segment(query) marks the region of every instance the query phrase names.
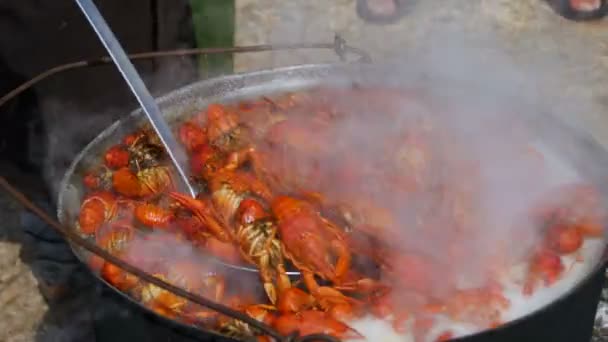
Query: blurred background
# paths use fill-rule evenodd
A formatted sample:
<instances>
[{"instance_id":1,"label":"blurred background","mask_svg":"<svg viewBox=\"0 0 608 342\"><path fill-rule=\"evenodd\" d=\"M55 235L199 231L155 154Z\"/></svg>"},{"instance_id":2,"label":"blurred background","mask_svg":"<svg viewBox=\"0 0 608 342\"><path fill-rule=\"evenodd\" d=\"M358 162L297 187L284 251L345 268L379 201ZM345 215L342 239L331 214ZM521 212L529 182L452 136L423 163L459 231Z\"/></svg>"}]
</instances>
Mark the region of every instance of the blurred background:
<instances>
[{"instance_id":1,"label":"blurred background","mask_svg":"<svg viewBox=\"0 0 608 342\"><path fill-rule=\"evenodd\" d=\"M128 53L203 47L215 47L307 42L331 42L337 32L349 43L370 53L374 61L395 61L408 64L408 57L450 44L473 46L480 51L499 54L516 65L542 69L542 78L538 80L539 91L547 98L570 97L587 104L583 110L572 110L578 121L603 144L608 144L608 24L603 18L605 1L481 0L424 1L418 0L290 0L97 0L97 4ZM118 299L105 297L104 290L95 286L59 237L13 202L4 193L0 193L0 324L0 341L56 341L105 340L101 327L117 327L126 311ZM51 212L58 182L68 164L78 151L104 128L136 107L136 103L113 66L106 65L60 73L0 107L0 171ZM105 56L101 45L74 3L67 1L0 1L0 96L50 67L79 60ZM314 50L168 58L136 62L137 66L154 95L160 95L196 80L224 74L306 63L332 62L338 60L333 52ZM594 340L608 340L608 321L603 325L605 305L600 303ZM85 310L95 300L115 303L116 310L93 311ZM124 339L146 339L136 332ZM453 56L440 55L447 65ZM575 11L575 4L586 11Z\"/></svg>"}]
</instances>

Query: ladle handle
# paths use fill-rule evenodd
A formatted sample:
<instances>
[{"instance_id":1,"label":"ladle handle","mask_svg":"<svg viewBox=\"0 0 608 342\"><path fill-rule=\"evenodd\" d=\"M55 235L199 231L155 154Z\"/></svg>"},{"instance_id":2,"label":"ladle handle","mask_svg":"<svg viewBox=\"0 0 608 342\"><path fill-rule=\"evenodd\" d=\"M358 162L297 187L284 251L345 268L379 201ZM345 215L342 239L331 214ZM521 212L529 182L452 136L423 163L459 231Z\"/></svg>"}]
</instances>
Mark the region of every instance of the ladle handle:
<instances>
[{"instance_id":1,"label":"ladle handle","mask_svg":"<svg viewBox=\"0 0 608 342\"><path fill-rule=\"evenodd\" d=\"M148 118L163 144L182 180L182 185L191 196L195 197L196 193L189 180L188 175L184 169L187 164L188 159L186 154L181 145L178 144L169 126L162 115L158 106L112 31L92 0L75 0L101 41L142 108Z\"/></svg>"}]
</instances>

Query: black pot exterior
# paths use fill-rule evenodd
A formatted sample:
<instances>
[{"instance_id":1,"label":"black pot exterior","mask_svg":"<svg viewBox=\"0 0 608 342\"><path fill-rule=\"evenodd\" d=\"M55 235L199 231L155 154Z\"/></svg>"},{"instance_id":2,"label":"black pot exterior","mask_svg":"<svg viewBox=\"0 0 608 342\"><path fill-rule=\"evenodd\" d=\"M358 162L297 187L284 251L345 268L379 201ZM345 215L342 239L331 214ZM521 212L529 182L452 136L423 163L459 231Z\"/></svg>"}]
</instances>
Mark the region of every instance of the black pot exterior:
<instances>
[{"instance_id":1,"label":"black pot exterior","mask_svg":"<svg viewBox=\"0 0 608 342\"><path fill-rule=\"evenodd\" d=\"M455 340L461 342L580 342L586 342L591 340L596 311L602 289L606 281L605 268L601 268L583 284L567 296L543 310L521 320L498 329ZM166 320L146 312L139 307L112 292L108 291L104 296L104 303L118 301L123 308L126 306L132 308L134 314L126 319L118 315L107 315L96 322L95 328L96 341L101 342L109 341L118 342L143 341L162 342L169 340L183 342L231 342L235 340L228 339Z\"/></svg>"},{"instance_id":2,"label":"black pot exterior","mask_svg":"<svg viewBox=\"0 0 608 342\"><path fill-rule=\"evenodd\" d=\"M103 283L103 289L99 296L102 314L97 314L94 324L94 333L96 342L131 342L136 341L159 342L173 341L178 342L237 342L236 340L230 339L199 328L191 327L150 313L124 296L118 294L110 288L107 284Z\"/></svg>"},{"instance_id":3,"label":"black pot exterior","mask_svg":"<svg viewBox=\"0 0 608 342\"><path fill-rule=\"evenodd\" d=\"M456 340L463 342L558 342L586 342L591 340L596 313L602 289L606 282L605 266L598 270L582 284L569 294L546 308L525 318L507 325L507 326Z\"/></svg>"}]
</instances>

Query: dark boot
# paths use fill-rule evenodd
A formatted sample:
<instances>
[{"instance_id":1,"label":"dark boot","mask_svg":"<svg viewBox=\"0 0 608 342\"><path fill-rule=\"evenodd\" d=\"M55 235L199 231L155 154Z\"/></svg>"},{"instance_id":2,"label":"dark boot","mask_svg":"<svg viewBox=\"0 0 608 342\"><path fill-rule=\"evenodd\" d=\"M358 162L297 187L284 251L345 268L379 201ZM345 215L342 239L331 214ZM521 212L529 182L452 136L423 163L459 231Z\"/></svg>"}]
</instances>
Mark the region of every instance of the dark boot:
<instances>
[{"instance_id":1,"label":"dark boot","mask_svg":"<svg viewBox=\"0 0 608 342\"><path fill-rule=\"evenodd\" d=\"M597 20L603 18L608 11L608 0L549 0L549 4L553 7L556 12L567 19L577 21L582 21Z\"/></svg>"},{"instance_id":2,"label":"dark boot","mask_svg":"<svg viewBox=\"0 0 608 342\"><path fill-rule=\"evenodd\" d=\"M359 17L368 22L376 24L388 24L396 22L404 16L409 8L415 1L413 0L357 0L357 4L356 6Z\"/></svg>"}]
</instances>

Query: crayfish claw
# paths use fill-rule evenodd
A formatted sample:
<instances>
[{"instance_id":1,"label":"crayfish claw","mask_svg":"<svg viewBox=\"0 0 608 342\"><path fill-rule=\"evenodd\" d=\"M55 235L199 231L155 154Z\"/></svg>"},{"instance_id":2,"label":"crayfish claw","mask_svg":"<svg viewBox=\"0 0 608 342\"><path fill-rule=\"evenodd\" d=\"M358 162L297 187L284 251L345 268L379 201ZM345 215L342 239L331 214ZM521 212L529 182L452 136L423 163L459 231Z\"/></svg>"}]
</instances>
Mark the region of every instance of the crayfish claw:
<instances>
[{"instance_id":1,"label":"crayfish claw","mask_svg":"<svg viewBox=\"0 0 608 342\"><path fill-rule=\"evenodd\" d=\"M215 235L217 239L223 242L227 242L231 240L231 236L216 217L211 205L205 202L177 192L169 192L169 196L176 201L193 212L194 215L205 224L210 231Z\"/></svg>"},{"instance_id":2,"label":"crayfish claw","mask_svg":"<svg viewBox=\"0 0 608 342\"><path fill-rule=\"evenodd\" d=\"M335 286L337 290L353 292L369 295L375 297L382 296L387 294L392 290L389 286L370 278L365 278L354 281L345 283Z\"/></svg>"},{"instance_id":3,"label":"crayfish claw","mask_svg":"<svg viewBox=\"0 0 608 342\"><path fill-rule=\"evenodd\" d=\"M273 327L281 334L288 335L297 332L302 336L317 334L327 334L340 339L363 339L364 337L361 333L342 322L333 318L325 312L310 310L292 314L285 314L277 317L273 323Z\"/></svg>"},{"instance_id":4,"label":"crayfish claw","mask_svg":"<svg viewBox=\"0 0 608 342\"><path fill-rule=\"evenodd\" d=\"M281 293L278 299L277 306L278 311L282 313L296 313L302 311L311 309L314 307L315 301L314 297L300 289L295 287L293 287L286 290Z\"/></svg>"},{"instance_id":5,"label":"crayfish claw","mask_svg":"<svg viewBox=\"0 0 608 342\"><path fill-rule=\"evenodd\" d=\"M338 258L335 267L334 278L334 282L340 283L347 274L350 269L351 264L352 260L351 253L349 249L342 240L332 240L331 245L334 250L338 255Z\"/></svg>"}]
</instances>

